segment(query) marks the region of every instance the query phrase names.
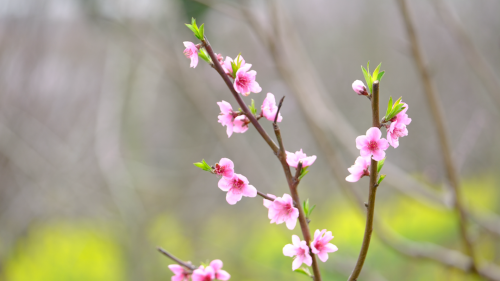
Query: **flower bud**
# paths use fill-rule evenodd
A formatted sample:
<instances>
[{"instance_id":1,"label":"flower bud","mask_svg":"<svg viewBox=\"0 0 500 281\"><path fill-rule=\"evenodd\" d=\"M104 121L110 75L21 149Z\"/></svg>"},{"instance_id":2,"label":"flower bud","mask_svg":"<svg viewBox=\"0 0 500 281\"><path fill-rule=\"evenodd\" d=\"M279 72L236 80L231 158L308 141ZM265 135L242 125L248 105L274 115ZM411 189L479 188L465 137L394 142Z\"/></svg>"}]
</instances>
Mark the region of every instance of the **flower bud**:
<instances>
[{"instance_id":1,"label":"flower bud","mask_svg":"<svg viewBox=\"0 0 500 281\"><path fill-rule=\"evenodd\" d=\"M357 80L353 82L352 87L355 92L359 95L368 95L368 93L365 86L363 82L359 80Z\"/></svg>"}]
</instances>

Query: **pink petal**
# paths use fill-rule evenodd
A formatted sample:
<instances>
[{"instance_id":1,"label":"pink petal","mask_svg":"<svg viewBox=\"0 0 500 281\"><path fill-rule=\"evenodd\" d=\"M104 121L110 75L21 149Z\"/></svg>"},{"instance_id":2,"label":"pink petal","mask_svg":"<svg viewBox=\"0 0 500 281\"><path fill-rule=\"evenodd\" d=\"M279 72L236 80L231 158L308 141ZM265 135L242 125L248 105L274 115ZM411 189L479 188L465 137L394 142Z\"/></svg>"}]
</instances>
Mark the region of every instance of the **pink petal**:
<instances>
[{"instance_id":1,"label":"pink petal","mask_svg":"<svg viewBox=\"0 0 500 281\"><path fill-rule=\"evenodd\" d=\"M247 185L246 187L242 189L242 194L247 197L256 197L257 193L257 191L255 187L251 185Z\"/></svg>"},{"instance_id":2,"label":"pink petal","mask_svg":"<svg viewBox=\"0 0 500 281\"><path fill-rule=\"evenodd\" d=\"M381 138L382 134L379 128L375 127L372 127L367 130L366 135L367 139L371 141L372 140L379 140Z\"/></svg>"},{"instance_id":3,"label":"pink petal","mask_svg":"<svg viewBox=\"0 0 500 281\"><path fill-rule=\"evenodd\" d=\"M229 272L228 274L225 270L220 270L216 273L216 277L215 278L219 280L229 280L231 276L230 276Z\"/></svg>"},{"instance_id":4,"label":"pink petal","mask_svg":"<svg viewBox=\"0 0 500 281\"><path fill-rule=\"evenodd\" d=\"M316 239L320 236L321 232L319 229L317 229L314 234L314 239L312 240L318 240Z\"/></svg>"},{"instance_id":5,"label":"pink petal","mask_svg":"<svg viewBox=\"0 0 500 281\"><path fill-rule=\"evenodd\" d=\"M290 244L288 244L284 246L283 251L283 253L285 256L294 257L292 256L296 255L296 247Z\"/></svg>"},{"instance_id":6,"label":"pink petal","mask_svg":"<svg viewBox=\"0 0 500 281\"><path fill-rule=\"evenodd\" d=\"M230 179L223 177L219 180L218 185L218 187L223 191L229 191L232 186L233 182L232 178Z\"/></svg>"},{"instance_id":7,"label":"pink petal","mask_svg":"<svg viewBox=\"0 0 500 281\"><path fill-rule=\"evenodd\" d=\"M171 281L185 281L184 275L180 274L182 275L176 275L171 277Z\"/></svg>"},{"instance_id":8,"label":"pink petal","mask_svg":"<svg viewBox=\"0 0 500 281\"><path fill-rule=\"evenodd\" d=\"M372 153L373 152L366 147L363 147L362 149L361 147L360 154L363 157L367 157L371 155Z\"/></svg>"},{"instance_id":9,"label":"pink petal","mask_svg":"<svg viewBox=\"0 0 500 281\"><path fill-rule=\"evenodd\" d=\"M307 167L312 165L315 161L317 157L314 154L313 156L307 157L302 159L303 167Z\"/></svg>"},{"instance_id":10,"label":"pink petal","mask_svg":"<svg viewBox=\"0 0 500 281\"><path fill-rule=\"evenodd\" d=\"M297 256L293 262L292 265L292 270L294 270L294 271L300 267L302 265L303 261L303 256Z\"/></svg>"},{"instance_id":11,"label":"pink petal","mask_svg":"<svg viewBox=\"0 0 500 281\"><path fill-rule=\"evenodd\" d=\"M196 55L197 56L192 56L191 59L190 67L196 68L195 67L197 66L198 62L198 56Z\"/></svg>"},{"instance_id":12,"label":"pink petal","mask_svg":"<svg viewBox=\"0 0 500 281\"><path fill-rule=\"evenodd\" d=\"M378 147L383 150L386 150L389 146L389 144L387 140L385 139L381 139L377 141Z\"/></svg>"},{"instance_id":13,"label":"pink petal","mask_svg":"<svg viewBox=\"0 0 500 281\"><path fill-rule=\"evenodd\" d=\"M296 217L292 217L286 220L286 225L289 230L293 230L295 227L297 222L297 218Z\"/></svg>"},{"instance_id":14,"label":"pink petal","mask_svg":"<svg viewBox=\"0 0 500 281\"><path fill-rule=\"evenodd\" d=\"M175 264L171 264L173 265L169 265L168 267L174 274L178 275L184 273L184 268L182 266Z\"/></svg>"},{"instance_id":15,"label":"pink petal","mask_svg":"<svg viewBox=\"0 0 500 281\"><path fill-rule=\"evenodd\" d=\"M299 247L301 241L299 237L296 235L292 235L292 241L294 246Z\"/></svg>"},{"instance_id":16,"label":"pink petal","mask_svg":"<svg viewBox=\"0 0 500 281\"><path fill-rule=\"evenodd\" d=\"M307 251L303 260L303 261L306 265L311 266L312 262L312 258L309 253L308 251Z\"/></svg>"},{"instance_id":17,"label":"pink petal","mask_svg":"<svg viewBox=\"0 0 500 281\"><path fill-rule=\"evenodd\" d=\"M235 204L242 199L242 194L240 193L234 193L232 188L227 192L226 196L226 200L230 205L234 205Z\"/></svg>"},{"instance_id":18,"label":"pink petal","mask_svg":"<svg viewBox=\"0 0 500 281\"><path fill-rule=\"evenodd\" d=\"M346 181L351 182L356 182L360 180L361 176L357 174L355 175L352 174L346 177Z\"/></svg>"},{"instance_id":19,"label":"pink petal","mask_svg":"<svg viewBox=\"0 0 500 281\"><path fill-rule=\"evenodd\" d=\"M358 136L356 139L356 147L357 149L361 149L367 145L368 141L366 137L367 136L361 135L363 136Z\"/></svg>"},{"instance_id":20,"label":"pink petal","mask_svg":"<svg viewBox=\"0 0 500 281\"><path fill-rule=\"evenodd\" d=\"M213 271L217 271L220 270L223 266L223 262L221 260L217 259L215 260L213 260L210 264L210 266L215 270Z\"/></svg>"},{"instance_id":21,"label":"pink petal","mask_svg":"<svg viewBox=\"0 0 500 281\"><path fill-rule=\"evenodd\" d=\"M324 247L324 251L329 252L336 252L338 249L338 247L330 243L326 244Z\"/></svg>"},{"instance_id":22,"label":"pink petal","mask_svg":"<svg viewBox=\"0 0 500 281\"><path fill-rule=\"evenodd\" d=\"M379 149L378 149L373 151L373 159L377 161L381 161L384 157L385 158L386 153L383 150Z\"/></svg>"},{"instance_id":23,"label":"pink petal","mask_svg":"<svg viewBox=\"0 0 500 281\"><path fill-rule=\"evenodd\" d=\"M318 254L318 258L323 262L326 262L328 259L328 254L325 252L321 252Z\"/></svg>"},{"instance_id":24,"label":"pink petal","mask_svg":"<svg viewBox=\"0 0 500 281\"><path fill-rule=\"evenodd\" d=\"M223 100L224 101L218 102L216 103L219 105L221 112L225 114L233 112L232 111L232 106L227 102Z\"/></svg>"},{"instance_id":25,"label":"pink petal","mask_svg":"<svg viewBox=\"0 0 500 281\"><path fill-rule=\"evenodd\" d=\"M196 48L196 45L193 43L188 41L184 41L183 43L186 48Z\"/></svg>"}]
</instances>

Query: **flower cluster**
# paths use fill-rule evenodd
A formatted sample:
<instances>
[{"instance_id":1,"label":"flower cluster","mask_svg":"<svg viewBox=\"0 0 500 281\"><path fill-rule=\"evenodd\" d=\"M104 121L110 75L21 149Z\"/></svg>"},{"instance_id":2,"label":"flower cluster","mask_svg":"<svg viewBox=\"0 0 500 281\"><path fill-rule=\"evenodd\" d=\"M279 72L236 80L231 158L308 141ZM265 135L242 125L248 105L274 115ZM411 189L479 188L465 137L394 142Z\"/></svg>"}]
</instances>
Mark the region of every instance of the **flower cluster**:
<instances>
[{"instance_id":1,"label":"flower cluster","mask_svg":"<svg viewBox=\"0 0 500 281\"><path fill-rule=\"evenodd\" d=\"M391 97L386 115L383 119L381 127L384 126L387 131L387 139L381 138L382 134L381 130L376 127L369 128L365 135L358 136L356 139L356 146L360 151L360 156L356 159L355 164L348 168L350 175L346 177L346 181L353 182L357 182L361 177L370 175L369 168L372 159L376 161L380 161L384 159L386 154L385 151L391 146L395 148L399 147L399 138L408 135L408 131L406 126L410 124L411 120L406 113L408 109L408 105L399 99L393 104ZM363 95L371 97L362 81L356 80L352 85L353 90L359 95ZM376 71L377 73L377 78L373 77L368 73L365 73L367 79L376 80L380 80L384 76L378 73L379 66ZM363 72L367 71L362 67Z\"/></svg>"},{"instance_id":2,"label":"flower cluster","mask_svg":"<svg viewBox=\"0 0 500 281\"><path fill-rule=\"evenodd\" d=\"M212 167L204 161L194 164L198 167L221 177L218 183L220 189L227 192L226 201L233 206L244 197L255 197L258 193L265 198L263 204L268 210L268 217L271 223L281 224L285 222L287 229L294 230L300 214L300 202L295 202L291 195L285 194L281 197L270 194L263 196L254 186L250 185L248 180L245 176L235 173L234 164L229 158L223 158ZM191 59L191 67L195 67L198 62L198 56L212 65L219 63L225 75L232 79L234 91L247 97L251 93L260 93L262 89L256 79L257 72L251 69L252 65L246 62L243 56L239 55L234 59L228 57L224 58L221 54L211 53L211 58L207 56L207 50L202 27L198 28L193 18L192 24L187 26L192 30L197 38L203 41L203 45L195 45L190 42L185 42L185 48L184 54ZM229 102L223 100L217 103L220 109L217 122L226 127L226 132L229 138L234 133L243 133L247 131L250 123L263 118L273 122L281 122L283 118L277 105L275 97L272 93L268 93L263 102L258 113L253 100L248 109L235 111ZM326 229L322 231L316 230L313 241L308 244L295 235L292 236L293 245L289 244L284 247L283 252L285 256L295 257L291 269L296 270L304 263L309 266L313 263L311 255L317 254L324 263L328 258L328 253L337 251L337 247L328 242L334 237ZM170 267L175 274L172 281L182 281L192 279L193 281L228 280L230 276L225 271L221 270L222 264L221 260L215 260L207 267L202 266L191 272L179 266L174 265ZM316 156L307 156L301 149L294 153L286 151L286 163L291 167L298 169L300 173L295 180L299 180L308 172L307 168L315 162ZM310 208L308 199L304 204L304 213L307 220L314 207Z\"/></svg>"},{"instance_id":3,"label":"flower cluster","mask_svg":"<svg viewBox=\"0 0 500 281\"><path fill-rule=\"evenodd\" d=\"M292 270L296 270L304 263L309 266L311 266L312 260L309 248L306 242L302 240L296 235L292 235L292 244L288 244L284 246L283 250L283 254L286 256L295 257L292 266ZM325 229L321 231L318 228L315 232L313 241L310 244L311 252L318 255L319 259L325 263L328 259L328 253L332 253L337 251L339 249L334 245L328 242L333 239L332 232Z\"/></svg>"},{"instance_id":4,"label":"flower cluster","mask_svg":"<svg viewBox=\"0 0 500 281\"><path fill-rule=\"evenodd\" d=\"M192 281L200 281L223 280L229 280L231 276L227 272L221 269L223 265L222 261L217 259L212 261L207 267L201 266L197 269L192 272L179 265L174 264L169 266L169 268L174 274L171 279L171 281L189 281L189 278L192 278Z\"/></svg>"},{"instance_id":5,"label":"flower cluster","mask_svg":"<svg viewBox=\"0 0 500 281\"><path fill-rule=\"evenodd\" d=\"M226 158L222 158L219 163L215 165L214 173L223 177L219 181L218 186L220 189L227 192L226 196L226 200L229 204L233 205L242 199L242 196L249 197L254 197L257 195L257 191L255 187L249 184L248 179L243 175L234 173L234 165L231 160Z\"/></svg>"}]
</instances>

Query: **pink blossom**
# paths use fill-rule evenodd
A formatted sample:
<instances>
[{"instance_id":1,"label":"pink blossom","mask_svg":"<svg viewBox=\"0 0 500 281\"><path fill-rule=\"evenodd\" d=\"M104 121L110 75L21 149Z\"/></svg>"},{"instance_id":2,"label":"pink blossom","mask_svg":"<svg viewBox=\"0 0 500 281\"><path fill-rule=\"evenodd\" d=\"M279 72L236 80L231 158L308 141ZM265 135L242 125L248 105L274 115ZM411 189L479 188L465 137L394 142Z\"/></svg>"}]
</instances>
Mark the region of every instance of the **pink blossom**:
<instances>
[{"instance_id":1,"label":"pink blossom","mask_svg":"<svg viewBox=\"0 0 500 281\"><path fill-rule=\"evenodd\" d=\"M268 93L266 98L263 102L261 108L263 116L267 118L268 120L273 121L274 121L278 108L276 104L275 98L273 94L272 93ZM281 113L278 114L277 122L281 122L282 118Z\"/></svg>"},{"instance_id":2,"label":"pink blossom","mask_svg":"<svg viewBox=\"0 0 500 281\"><path fill-rule=\"evenodd\" d=\"M218 122L227 127L227 134L229 138L232 135L233 131L233 118L234 120L232 107L228 102L224 101L220 101L222 102L217 102L220 108L221 112L218 117L219 121Z\"/></svg>"},{"instance_id":3,"label":"pink blossom","mask_svg":"<svg viewBox=\"0 0 500 281\"><path fill-rule=\"evenodd\" d=\"M356 139L356 146L360 151L360 155L363 157L367 157L373 155L373 159L377 161L382 160L385 156L385 151L389 147L389 143L386 139L380 138L382 134L379 128L375 127L372 127L367 130L366 135L358 136Z\"/></svg>"},{"instance_id":4,"label":"pink blossom","mask_svg":"<svg viewBox=\"0 0 500 281\"><path fill-rule=\"evenodd\" d=\"M256 71L253 70L249 71L251 64L246 64L239 68L236 74L234 84L234 88L236 92L240 93L245 96L249 96L250 92L257 93L261 92L262 88L259 85L255 80L256 75Z\"/></svg>"},{"instance_id":5,"label":"pink blossom","mask_svg":"<svg viewBox=\"0 0 500 281\"><path fill-rule=\"evenodd\" d=\"M230 57L226 56L226 58L222 66L226 74L228 74L234 77L233 72L232 66L231 64L233 61ZM246 64L244 59L240 54L239 58L241 61L240 68L246 65L249 69L251 66L251 64ZM234 61L234 63L239 63L236 61ZM238 57L235 59L238 60Z\"/></svg>"},{"instance_id":6,"label":"pink blossom","mask_svg":"<svg viewBox=\"0 0 500 281\"><path fill-rule=\"evenodd\" d=\"M371 161L370 157L363 157L359 156L356 160L354 165L353 165L347 170L352 174L346 177L346 181L351 182L356 182L361 178L364 176L369 176L370 172L369 173L368 168L370 165Z\"/></svg>"},{"instance_id":7,"label":"pink blossom","mask_svg":"<svg viewBox=\"0 0 500 281\"><path fill-rule=\"evenodd\" d=\"M359 95L368 95L368 93L365 86L363 82L359 80L357 80L353 82L352 87L355 92Z\"/></svg>"},{"instance_id":8,"label":"pink blossom","mask_svg":"<svg viewBox=\"0 0 500 281\"><path fill-rule=\"evenodd\" d=\"M215 279L220 280L229 280L230 278L230 274L229 274L224 270L221 269L223 265L222 261L218 259L215 260L214 260L210 263L210 267L212 267L214 271L215 277Z\"/></svg>"},{"instance_id":9,"label":"pink blossom","mask_svg":"<svg viewBox=\"0 0 500 281\"><path fill-rule=\"evenodd\" d=\"M171 277L171 281L188 281L190 277L191 273L187 271L182 266L175 264L173 264L168 266L169 268L175 275Z\"/></svg>"},{"instance_id":10,"label":"pink blossom","mask_svg":"<svg viewBox=\"0 0 500 281\"><path fill-rule=\"evenodd\" d=\"M328 261L328 253L332 252L336 252L338 249L334 244L328 243L333 237L331 231L326 232L326 228L320 232L318 228L314 233L314 238L311 244L311 249L312 253L317 254L320 260L324 262Z\"/></svg>"},{"instance_id":11,"label":"pink blossom","mask_svg":"<svg viewBox=\"0 0 500 281\"><path fill-rule=\"evenodd\" d=\"M283 251L283 255L292 257L296 256L292 264L292 270L296 270L304 263L310 267L312 263L312 259L309 253L309 248L305 241L301 241L297 235L292 235L292 240L293 244L288 244L284 246Z\"/></svg>"},{"instance_id":12,"label":"pink blossom","mask_svg":"<svg viewBox=\"0 0 500 281\"><path fill-rule=\"evenodd\" d=\"M387 132L387 139L390 145L396 148L399 146L399 137L403 137L408 135L408 131L405 124L397 122L392 122Z\"/></svg>"},{"instance_id":13,"label":"pink blossom","mask_svg":"<svg viewBox=\"0 0 500 281\"><path fill-rule=\"evenodd\" d=\"M214 172L218 175L228 178L232 178L232 177L234 173L234 164L230 159L226 158L222 158L219 162L220 163L215 164L215 168Z\"/></svg>"},{"instance_id":14,"label":"pink blossom","mask_svg":"<svg viewBox=\"0 0 500 281\"><path fill-rule=\"evenodd\" d=\"M199 268L193 271L192 277L192 281L209 281L214 280L215 276L215 274L214 269L210 266L205 267L201 266Z\"/></svg>"},{"instance_id":15,"label":"pink blossom","mask_svg":"<svg viewBox=\"0 0 500 281\"><path fill-rule=\"evenodd\" d=\"M247 131L248 129L248 125L250 122L248 118L244 115L240 115L234 119L233 126L233 132L236 133L243 133Z\"/></svg>"},{"instance_id":16,"label":"pink blossom","mask_svg":"<svg viewBox=\"0 0 500 281\"><path fill-rule=\"evenodd\" d=\"M292 167L297 168L299 161L302 161L302 167L304 168L309 166L313 164L315 161L317 157L314 155L309 157L308 158L306 154L302 152L301 148L300 151L296 151L295 154L290 152L286 151L287 157L286 162L287 160L288 165Z\"/></svg>"},{"instance_id":17,"label":"pink blossom","mask_svg":"<svg viewBox=\"0 0 500 281\"><path fill-rule=\"evenodd\" d=\"M285 222L288 229L292 230L295 228L299 214L298 209L294 207L294 203L292 198L289 194L284 194L283 197L276 197L274 201L264 200L264 204L268 209L268 218L271 219L271 223L281 224L281 223Z\"/></svg>"},{"instance_id":18,"label":"pink blossom","mask_svg":"<svg viewBox=\"0 0 500 281\"><path fill-rule=\"evenodd\" d=\"M237 204L236 203L241 200L242 196L250 197L254 197L257 195L257 191L255 187L251 185L248 185L248 181L246 177L240 174L234 173L232 178L223 177L219 180L218 185L219 188L224 191L227 191L226 200L231 205Z\"/></svg>"},{"instance_id":19,"label":"pink blossom","mask_svg":"<svg viewBox=\"0 0 500 281\"><path fill-rule=\"evenodd\" d=\"M195 67L197 66L198 62L198 49L194 43L188 41L184 41L186 42L183 42L186 48L184 51L184 53L186 57L191 59L191 62L190 67L196 68Z\"/></svg>"}]
</instances>

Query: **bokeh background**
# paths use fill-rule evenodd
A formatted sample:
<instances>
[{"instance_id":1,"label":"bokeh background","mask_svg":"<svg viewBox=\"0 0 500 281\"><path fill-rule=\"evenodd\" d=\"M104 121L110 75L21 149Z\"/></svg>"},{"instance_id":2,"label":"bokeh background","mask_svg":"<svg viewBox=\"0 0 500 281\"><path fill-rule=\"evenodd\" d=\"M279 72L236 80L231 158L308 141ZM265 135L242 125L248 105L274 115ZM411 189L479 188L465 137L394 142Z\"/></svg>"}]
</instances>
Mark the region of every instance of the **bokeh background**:
<instances>
[{"instance_id":1,"label":"bokeh background","mask_svg":"<svg viewBox=\"0 0 500 281\"><path fill-rule=\"evenodd\" d=\"M381 63L386 74L381 84L381 107L384 112L388 97L402 97L409 105L409 136L402 139L398 149L389 149L385 171L387 178L379 189L376 216L379 220L361 280L481 280L428 258L414 258L400 252L390 242L436 245L453 251L445 260L463 262L463 249L436 132L436 128L413 57L398 0L315 1L143 0L1 0L0 11L0 280L13 281L38 280L170 280L169 260L156 251L158 245L182 259L197 264L219 258L234 280L307 280L306 276L291 272L291 259L282 255L282 248L300 228L290 231L283 225L270 225L261 198L245 198L236 205L228 205L215 177L191 165L203 159L212 164L224 157L234 160L237 172L245 175L261 192L281 195L289 190L279 163L254 128L228 139L224 128L217 123L218 101L225 100L238 107L217 73L202 60L196 69L189 68L189 60L183 56L183 41L196 41L190 30L183 25L193 17L205 25L206 33L216 52L233 58L240 52L253 67L263 91L244 99L260 105L269 91L279 98L285 95L281 128L287 150L300 150L319 157L299 186L301 198L318 205L311 217L310 229L330 229L339 250L320 266L326 280L345 280L352 269L360 247L364 229L364 214L352 198L352 191L366 199L368 180L346 185L347 168L356 160L355 136L363 134L371 124L369 103L351 90L352 81L363 78L360 65ZM498 0L409 1L408 6L432 80L442 105L455 164L460 176L462 193L469 212L469 229L481 263L500 264L500 190L500 130L499 121L500 21ZM270 121L260 120L265 129L272 133Z\"/></svg>"}]
</instances>

